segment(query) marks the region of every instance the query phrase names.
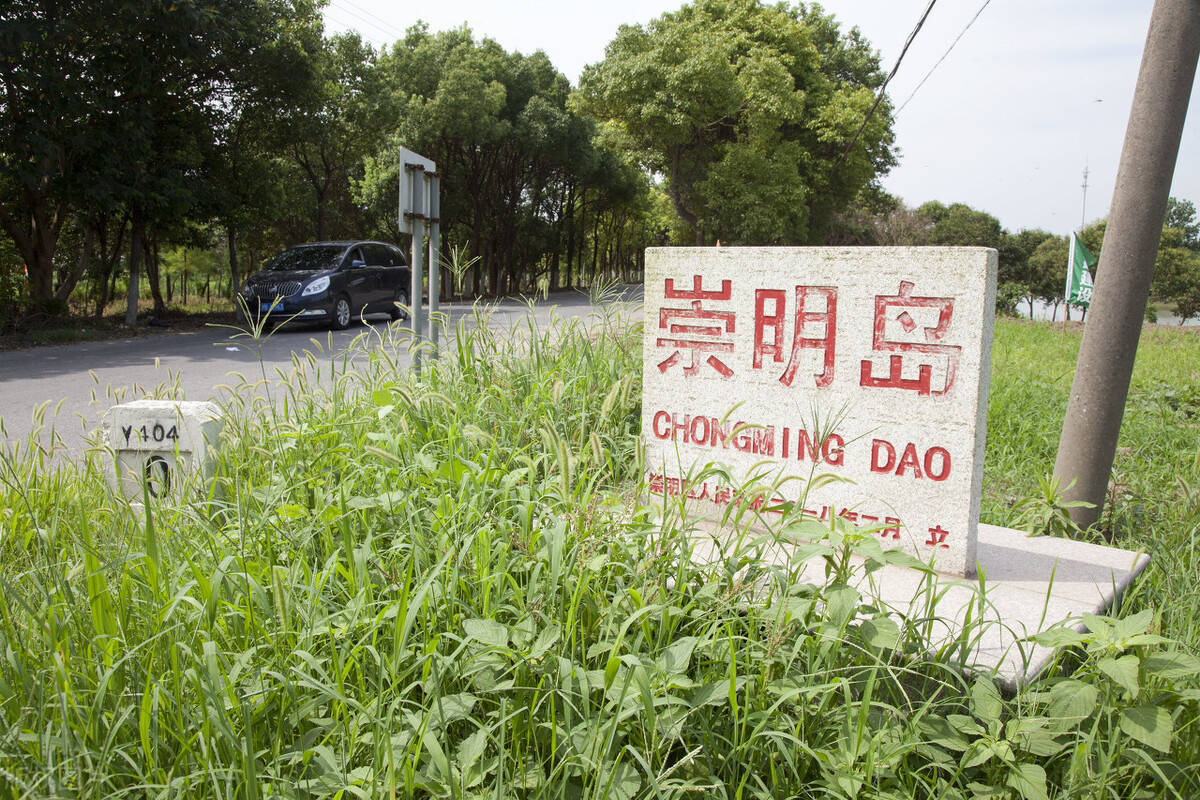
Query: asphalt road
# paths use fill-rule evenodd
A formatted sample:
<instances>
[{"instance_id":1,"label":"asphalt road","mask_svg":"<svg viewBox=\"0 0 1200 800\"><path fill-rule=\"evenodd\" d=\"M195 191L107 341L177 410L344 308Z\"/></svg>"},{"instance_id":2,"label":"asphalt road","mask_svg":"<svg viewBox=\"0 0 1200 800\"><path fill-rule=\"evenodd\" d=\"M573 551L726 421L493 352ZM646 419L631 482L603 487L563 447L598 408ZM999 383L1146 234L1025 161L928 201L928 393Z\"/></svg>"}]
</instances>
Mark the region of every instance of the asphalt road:
<instances>
[{"instance_id":1,"label":"asphalt road","mask_svg":"<svg viewBox=\"0 0 1200 800\"><path fill-rule=\"evenodd\" d=\"M212 328L195 332L166 332L158 336L59 346L0 353L0 449L27 449L36 446L60 456L73 457L83 452L88 434L99 427L103 413L114 404L155 395L157 387L179 385L179 399L221 401L227 387L264 378L275 382L292 369L292 359L310 351L319 365L341 363L350 344L365 333L371 347L381 347L379 335L388 324L387 318L379 315L339 333L310 328L283 328L256 342L228 328ZM533 305L511 299L487 305L494 329L505 330L531 312L540 326L547 324L554 313L563 317L586 317L598 310L581 292L561 292ZM456 302L450 309L453 323L473 313L470 305ZM626 287L620 299L640 303L640 287ZM406 346L393 344L394 356L405 365L410 361Z\"/></svg>"}]
</instances>

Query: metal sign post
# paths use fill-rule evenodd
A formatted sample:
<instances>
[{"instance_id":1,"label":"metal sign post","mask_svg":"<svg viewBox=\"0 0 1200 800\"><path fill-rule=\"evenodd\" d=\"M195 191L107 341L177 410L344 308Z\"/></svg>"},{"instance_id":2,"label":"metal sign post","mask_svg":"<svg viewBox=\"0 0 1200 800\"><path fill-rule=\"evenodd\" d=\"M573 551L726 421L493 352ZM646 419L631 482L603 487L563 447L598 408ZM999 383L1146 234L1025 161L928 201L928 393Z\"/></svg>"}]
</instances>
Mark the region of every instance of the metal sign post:
<instances>
[{"instance_id":1,"label":"metal sign post","mask_svg":"<svg viewBox=\"0 0 1200 800\"><path fill-rule=\"evenodd\" d=\"M429 273L429 296L430 338L432 345L432 355L435 359L439 357L438 344L439 334L437 317L440 306L440 179L439 173L426 171L426 175L429 180L429 253L428 257Z\"/></svg>"},{"instance_id":2,"label":"metal sign post","mask_svg":"<svg viewBox=\"0 0 1200 800\"><path fill-rule=\"evenodd\" d=\"M398 223L400 232L411 234L411 278L409 299L411 307L410 323L415 341L414 366L419 374L421 361L420 348L424 332L423 304L425 239L428 234L431 220L437 230L438 187L436 162L401 147L400 152L399 199ZM430 249L430 300L431 314L437 310L436 248L431 240Z\"/></svg>"}]
</instances>

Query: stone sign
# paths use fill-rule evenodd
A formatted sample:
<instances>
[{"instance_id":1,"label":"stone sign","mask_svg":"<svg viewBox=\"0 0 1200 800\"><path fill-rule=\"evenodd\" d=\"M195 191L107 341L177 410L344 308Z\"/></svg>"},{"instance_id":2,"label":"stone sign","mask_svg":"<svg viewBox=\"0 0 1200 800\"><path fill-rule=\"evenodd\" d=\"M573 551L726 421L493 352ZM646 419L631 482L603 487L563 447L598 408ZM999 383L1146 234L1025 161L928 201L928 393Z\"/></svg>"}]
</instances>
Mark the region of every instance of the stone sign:
<instances>
[{"instance_id":1,"label":"stone sign","mask_svg":"<svg viewBox=\"0 0 1200 800\"><path fill-rule=\"evenodd\" d=\"M973 575L975 568L997 262L996 251L983 248L651 248L646 256L643 413L642 428L650 493L683 500L690 511L713 519L739 506L769 522L797 512L828 523L833 515L874 533L888 547L900 547L949 574ZM724 465L731 480L700 473L709 464Z\"/></svg>"},{"instance_id":2,"label":"stone sign","mask_svg":"<svg viewBox=\"0 0 1200 800\"><path fill-rule=\"evenodd\" d=\"M145 497L158 498L177 493L197 478L205 478L211 473L212 459L210 449L216 445L222 426L218 406L209 402L154 400L139 400L112 407L106 412L104 424L109 447L113 451L115 462L108 476L113 488L135 505L140 505Z\"/></svg>"}]
</instances>

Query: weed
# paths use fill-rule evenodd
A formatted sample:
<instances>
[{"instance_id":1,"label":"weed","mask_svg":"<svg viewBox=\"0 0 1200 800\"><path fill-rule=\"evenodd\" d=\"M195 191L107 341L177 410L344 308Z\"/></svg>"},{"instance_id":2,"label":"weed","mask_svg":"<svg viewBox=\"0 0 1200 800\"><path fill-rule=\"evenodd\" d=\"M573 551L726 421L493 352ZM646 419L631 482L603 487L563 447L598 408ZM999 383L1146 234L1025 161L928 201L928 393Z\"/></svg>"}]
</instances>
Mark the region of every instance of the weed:
<instances>
[{"instance_id":1,"label":"weed","mask_svg":"<svg viewBox=\"0 0 1200 800\"><path fill-rule=\"evenodd\" d=\"M501 331L459 323L453 346L414 383L402 354L410 341L395 327L377 341L365 337L333 364L299 356L270 401L247 380L230 385L216 479L208 493L189 502L147 498L150 514L139 520L106 485L98 458L52 468L33 450L0 457L0 792L12 797L479 797L576 798L723 797L1002 798L1192 796L1200 789L1195 612L1196 456L1145 469L1187 438L1135 414L1154 442L1133 454L1125 479L1133 496L1177 496L1173 504L1152 504L1154 528L1126 536L1161 537L1150 576L1129 595L1126 618L1089 617L1085 634L1057 630L1039 641L1067 648L1042 678L1010 697L956 659L977 628L939 654L924 651L939 599L928 593L901 614L882 607L856 573L889 556L847 527L823 526L813 543L829 566L823 575L801 574L799 561L764 568L757 536L733 542L713 561L692 558L695 543L668 507L659 519L629 498L639 496L639 331L614 318ZM1024 494L1044 472L1041 427L1053 425L1054 406L1024 374L1032 363L1055 394L1069 375L1034 336L1000 326L988 481L1010 466L1009 489ZM1062 519L1047 485L1030 512L1053 529Z\"/></svg>"}]
</instances>

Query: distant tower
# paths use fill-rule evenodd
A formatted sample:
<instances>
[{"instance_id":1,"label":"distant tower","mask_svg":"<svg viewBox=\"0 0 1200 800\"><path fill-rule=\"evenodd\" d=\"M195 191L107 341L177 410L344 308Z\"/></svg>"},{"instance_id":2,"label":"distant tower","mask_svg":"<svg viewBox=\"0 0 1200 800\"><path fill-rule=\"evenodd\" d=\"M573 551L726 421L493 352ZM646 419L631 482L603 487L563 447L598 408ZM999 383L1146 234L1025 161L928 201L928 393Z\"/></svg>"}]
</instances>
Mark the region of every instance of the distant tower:
<instances>
[{"instance_id":1,"label":"distant tower","mask_svg":"<svg viewBox=\"0 0 1200 800\"><path fill-rule=\"evenodd\" d=\"M1086 199L1088 184L1088 177L1089 171L1085 162L1085 167L1083 171L1083 181L1081 185L1082 191L1082 198L1081 221L1080 230L1081 232L1085 224L1086 216Z\"/></svg>"}]
</instances>

